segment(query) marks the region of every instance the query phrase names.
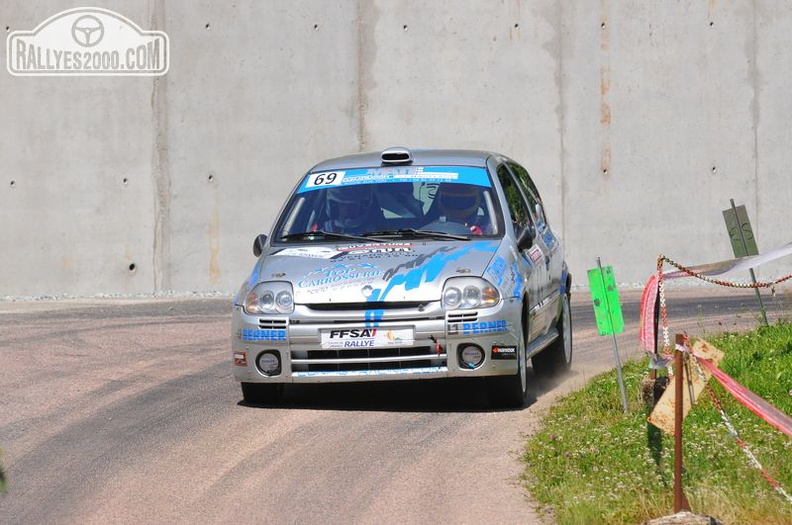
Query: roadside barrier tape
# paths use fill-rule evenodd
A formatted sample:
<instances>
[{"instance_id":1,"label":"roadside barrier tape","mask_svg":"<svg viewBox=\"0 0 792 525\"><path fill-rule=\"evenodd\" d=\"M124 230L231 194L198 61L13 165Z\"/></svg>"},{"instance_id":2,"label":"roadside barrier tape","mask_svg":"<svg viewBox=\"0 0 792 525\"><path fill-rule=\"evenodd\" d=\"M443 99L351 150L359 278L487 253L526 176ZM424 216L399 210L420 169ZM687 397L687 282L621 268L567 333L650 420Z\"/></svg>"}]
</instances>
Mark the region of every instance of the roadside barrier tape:
<instances>
[{"instance_id":1,"label":"roadside barrier tape","mask_svg":"<svg viewBox=\"0 0 792 525\"><path fill-rule=\"evenodd\" d=\"M788 503L792 504L792 496L769 474L755 455L750 449L745 441L741 439L736 428L724 409L707 380L701 366L703 364L707 365L710 370L717 367L708 361L698 357L692 353L689 338L685 336L685 345L677 345L677 350L686 352L692 356L695 367L695 371L700 378L705 381L705 389L708 393L721 418L729 433L749 460L749 464L755 467L765 479L780 495L786 499Z\"/></svg>"},{"instance_id":2,"label":"roadside barrier tape","mask_svg":"<svg viewBox=\"0 0 792 525\"><path fill-rule=\"evenodd\" d=\"M713 375L724 387L729 392L739 401L762 419L788 436L792 438L792 419L759 396L740 384L716 366L707 360L703 359L696 360Z\"/></svg>"},{"instance_id":3,"label":"roadside barrier tape","mask_svg":"<svg viewBox=\"0 0 792 525\"><path fill-rule=\"evenodd\" d=\"M667 261L678 268L679 271L667 272L663 275L665 279L674 279L688 276L699 277L707 277L720 276L739 271L746 271L750 269L772 261L792 254L792 242L783 246L774 249L762 254L693 266L685 268L678 265L669 259ZM752 285L748 284L739 286L752 287ZM792 275L786 278L792 278Z\"/></svg>"},{"instance_id":4,"label":"roadside barrier tape","mask_svg":"<svg viewBox=\"0 0 792 525\"><path fill-rule=\"evenodd\" d=\"M645 286L642 296L640 308L640 312L639 339L641 347L648 352L654 353L655 349L654 332L655 334L655 316L656 312L655 308L658 291L658 278L656 273L650 277Z\"/></svg>"},{"instance_id":5,"label":"roadside barrier tape","mask_svg":"<svg viewBox=\"0 0 792 525\"><path fill-rule=\"evenodd\" d=\"M765 479L788 503L792 504L792 496L769 474L755 455L750 449L745 441L741 439L735 427L709 384L705 388L718 411L724 424L727 428L729 433L749 460L749 464L755 467ZM705 361L700 359L695 359L697 371L702 374L699 364Z\"/></svg>"},{"instance_id":6,"label":"roadside barrier tape","mask_svg":"<svg viewBox=\"0 0 792 525\"><path fill-rule=\"evenodd\" d=\"M792 254L792 243L787 244L759 255L751 256L688 267L684 266L661 254L657 260L657 271L648 279L643 291L641 303L639 337L640 346L647 352L656 353L656 344L655 339L658 295L659 297L661 324L663 339L663 350L666 355L670 354L670 344L664 288L664 280L693 277L712 284L736 288L771 288L773 295L775 285L792 279L792 274L774 280L751 283L732 282L713 278L737 271L744 271ZM663 268L664 262L674 266L678 270L665 272Z\"/></svg>"}]
</instances>

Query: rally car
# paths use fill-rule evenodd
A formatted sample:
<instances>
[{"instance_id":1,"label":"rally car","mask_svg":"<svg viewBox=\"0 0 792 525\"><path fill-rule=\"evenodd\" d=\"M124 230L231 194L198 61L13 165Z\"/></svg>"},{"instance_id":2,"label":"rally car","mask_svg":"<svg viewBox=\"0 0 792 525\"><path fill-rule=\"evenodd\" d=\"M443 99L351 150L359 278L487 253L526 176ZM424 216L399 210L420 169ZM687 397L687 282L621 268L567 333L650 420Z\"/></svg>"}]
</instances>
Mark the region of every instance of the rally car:
<instances>
[{"instance_id":1,"label":"rally car","mask_svg":"<svg viewBox=\"0 0 792 525\"><path fill-rule=\"evenodd\" d=\"M252 249L258 260L234 300L232 328L233 369L246 403L276 402L285 384L485 377L490 402L501 407L523 407L527 393L527 368L529 358L536 374L554 374L570 369L572 357L570 302L571 280L560 239L548 223L539 192L525 168L503 155L485 151L387 149L381 152L346 156L321 162L302 177L281 210L269 235L259 234Z\"/></svg>"}]
</instances>

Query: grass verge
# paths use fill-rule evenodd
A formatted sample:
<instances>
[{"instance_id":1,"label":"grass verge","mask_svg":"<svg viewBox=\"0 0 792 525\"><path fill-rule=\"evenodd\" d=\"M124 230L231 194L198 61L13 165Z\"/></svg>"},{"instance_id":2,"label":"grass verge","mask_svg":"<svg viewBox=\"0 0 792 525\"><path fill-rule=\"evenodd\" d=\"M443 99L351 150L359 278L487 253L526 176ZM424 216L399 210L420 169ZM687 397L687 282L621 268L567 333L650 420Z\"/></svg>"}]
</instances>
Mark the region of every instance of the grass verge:
<instances>
[{"instance_id":1,"label":"grass verge","mask_svg":"<svg viewBox=\"0 0 792 525\"><path fill-rule=\"evenodd\" d=\"M629 405L628 413L624 413L615 370L598 376L583 389L563 398L550 409L543 419L543 428L526 442L524 481L533 498L550 512L558 524L634 524L673 513L673 439L646 422L650 410L642 399L641 382L648 374L648 360L626 364L623 370ZM694 513L714 516L729 524L792 524L792 504L776 491L749 462L745 454L728 432L709 396L703 395L685 420L683 428L683 488ZM726 354L719 367L726 373L788 415L792 413L792 324L778 324L740 335L727 334L707 339ZM742 438L768 472L788 493L792 494L792 439L763 421L735 400L714 378L709 382Z\"/></svg>"}]
</instances>

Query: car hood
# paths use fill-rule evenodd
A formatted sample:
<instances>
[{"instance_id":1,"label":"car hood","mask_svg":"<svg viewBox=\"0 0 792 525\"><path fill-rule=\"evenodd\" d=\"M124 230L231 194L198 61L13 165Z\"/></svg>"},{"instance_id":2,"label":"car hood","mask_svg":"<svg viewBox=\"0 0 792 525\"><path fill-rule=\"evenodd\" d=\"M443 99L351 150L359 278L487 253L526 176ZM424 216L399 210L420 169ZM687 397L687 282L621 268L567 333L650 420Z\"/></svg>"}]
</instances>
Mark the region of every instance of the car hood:
<instances>
[{"instance_id":1,"label":"car hood","mask_svg":"<svg viewBox=\"0 0 792 525\"><path fill-rule=\"evenodd\" d=\"M482 276L501 242L497 240L463 241L444 241L377 242L352 244L328 243L282 247L271 247L264 252L243 289L249 290L260 281L287 281L293 284L295 304L324 303L353 303L377 301L399 302L404 301L439 301L445 279L454 276Z\"/></svg>"}]
</instances>

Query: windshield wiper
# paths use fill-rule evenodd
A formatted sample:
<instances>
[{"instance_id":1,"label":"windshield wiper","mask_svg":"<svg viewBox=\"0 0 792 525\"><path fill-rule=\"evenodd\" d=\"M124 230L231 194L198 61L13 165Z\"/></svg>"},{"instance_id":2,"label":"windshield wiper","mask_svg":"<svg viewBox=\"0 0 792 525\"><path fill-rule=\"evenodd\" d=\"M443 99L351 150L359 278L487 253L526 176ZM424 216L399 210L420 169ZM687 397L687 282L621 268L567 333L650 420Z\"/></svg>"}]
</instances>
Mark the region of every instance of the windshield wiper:
<instances>
[{"instance_id":1,"label":"windshield wiper","mask_svg":"<svg viewBox=\"0 0 792 525\"><path fill-rule=\"evenodd\" d=\"M330 232L322 230L317 230L313 231L309 231L297 233L291 233L280 237L279 240L311 239L315 238L330 239L358 240L356 241L370 242L372 238L367 235L363 236L334 232ZM373 239L377 240L381 239Z\"/></svg>"},{"instance_id":2,"label":"windshield wiper","mask_svg":"<svg viewBox=\"0 0 792 525\"><path fill-rule=\"evenodd\" d=\"M409 228L401 228L403 229L388 230L384 230L366 233L365 236L412 236L418 238L432 238L439 239L462 240L470 240L470 237L466 236L451 234L438 231Z\"/></svg>"}]
</instances>

